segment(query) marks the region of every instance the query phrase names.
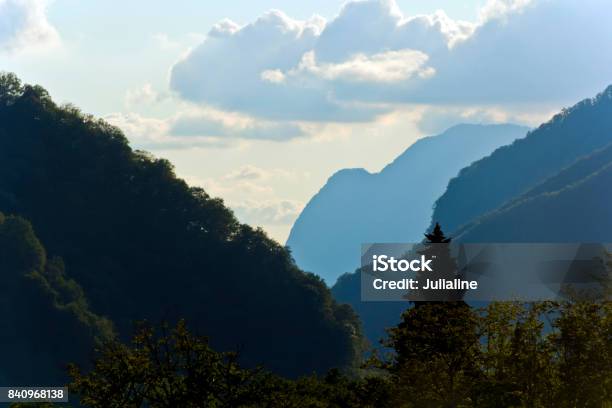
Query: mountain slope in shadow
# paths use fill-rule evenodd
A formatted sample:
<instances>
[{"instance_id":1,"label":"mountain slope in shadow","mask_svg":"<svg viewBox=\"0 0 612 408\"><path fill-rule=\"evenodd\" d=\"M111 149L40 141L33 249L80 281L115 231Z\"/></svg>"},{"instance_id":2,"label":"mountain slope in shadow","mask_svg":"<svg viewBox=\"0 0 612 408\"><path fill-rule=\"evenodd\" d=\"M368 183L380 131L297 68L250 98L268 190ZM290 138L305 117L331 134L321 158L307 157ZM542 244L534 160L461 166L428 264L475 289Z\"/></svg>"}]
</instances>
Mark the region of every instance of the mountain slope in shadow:
<instances>
[{"instance_id":1,"label":"mountain slope in shadow","mask_svg":"<svg viewBox=\"0 0 612 408\"><path fill-rule=\"evenodd\" d=\"M110 318L119 336L126 339L131 335L134 321L171 322L184 318L195 332L211 337L211 346L220 350L241 350L241 363L250 366L265 364L267 369L289 376L327 372L331 367L351 368L361 355L361 326L351 307L334 302L329 290L318 277L303 272L294 264L288 251L261 231L240 223L220 199L211 197L201 188L191 186L176 176L172 164L147 153L133 150L120 130L103 121L82 113L74 106L57 106L41 86L22 85L13 74L0 74L0 211L29 219L45 249L63 259L70 278L82 288L92 313Z\"/></svg>"},{"instance_id":2,"label":"mountain slope in shadow","mask_svg":"<svg viewBox=\"0 0 612 408\"><path fill-rule=\"evenodd\" d=\"M595 98L583 101L557 115L551 120L509 146L501 147L489 156L465 168L450 182L446 192L437 202L432 221L439 221L445 231L450 227L453 240L465 242L612 242L612 175L612 86ZM358 271L340 278L332 291L337 300L351 304L362 319L365 333L372 342L385 335L384 329L397 323L401 313L409 304L359 301L360 281Z\"/></svg>"},{"instance_id":3,"label":"mountain slope in shadow","mask_svg":"<svg viewBox=\"0 0 612 408\"><path fill-rule=\"evenodd\" d=\"M580 158L606 146L612 142L612 85L603 92L594 98L584 100L554 116L551 120L532 131L525 138L517 140L510 145L499 148L489 156L484 158L461 170L458 176L450 181L445 192L436 202L431 223L439 222L447 232L454 232L474 219L495 210L509 201L521 195L571 165Z\"/></svg>"},{"instance_id":4,"label":"mountain slope in shadow","mask_svg":"<svg viewBox=\"0 0 612 408\"><path fill-rule=\"evenodd\" d=\"M20 217L0 214L0 273L2 280L0 287L0 337L2 344L0 351L0 384L33 384L64 385L68 380L66 369L67 363L76 363L88 367L93 347L114 338L112 322L91 312L86 298L81 287L65 273L63 261L58 258L48 258L45 250L28 222Z\"/></svg>"},{"instance_id":5,"label":"mountain slope in shadow","mask_svg":"<svg viewBox=\"0 0 612 408\"><path fill-rule=\"evenodd\" d=\"M478 218L457 231L456 239L467 242L612 242L612 208L609 204L612 198L612 145L579 160L556 175L546 180L524 194L512 200L496 210Z\"/></svg>"}]
</instances>

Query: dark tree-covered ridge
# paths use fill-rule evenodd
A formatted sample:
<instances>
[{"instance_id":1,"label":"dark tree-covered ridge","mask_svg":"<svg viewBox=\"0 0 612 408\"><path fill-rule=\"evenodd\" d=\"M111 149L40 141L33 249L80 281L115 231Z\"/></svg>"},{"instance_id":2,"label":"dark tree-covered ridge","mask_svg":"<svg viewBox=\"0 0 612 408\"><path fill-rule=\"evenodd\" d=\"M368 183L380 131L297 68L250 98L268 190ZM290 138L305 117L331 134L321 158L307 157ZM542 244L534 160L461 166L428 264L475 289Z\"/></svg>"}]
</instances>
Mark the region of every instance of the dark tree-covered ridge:
<instances>
[{"instance_id":1,"label":"dark tree-covered ridge","mask_svg":"<svg viewBox=\"0 0 612 408\"><path fill-rule=\"evenodd\" d=\"M182 317L198 332L210 335L219 350L239 349L247 366L262 363L274 371L289 375L325 371L331 367L351 367L361 353L362 338L357 317L349 306L336 304L321 279L297 269L287 249L266 236L264 232L239 223L220 199L210 197L203 189L189 186L175 174L170 162L132 149L120 130L103 121L82 113L74 106L57 106L43 88L21 84L13 74L0 75L0 211L22 215L31 221L41 240L50 252L63 258L67 273L82 286L93 311L112 319L119 333L125 337L136 320L175 321Z\"/></svg>"},{"instance_id":2,"label":"dark tree-covered ridge","mask_svg":"<svg viewBox=\"0 0 612 408\"><path fill-rule=\"evenodd\" d=\"M567 109L563 110L549 121L530 132L525 138L517 140L510 145L499 148L490 155L461 170L457 176L450 181L445 192L436 202L432 220L439 222L451 233L456 233L459 228L477 218L495 210L509 201L515 199L545 180L552 177L584 156L592 153L612 143L612 85L593 98L586 99Z\"/></svg>"},{"instance_id":3,"label":"dark tree-covered ridge","mask_svg":"<svg viewBox=\"0 0 612 408\"><path fill-rule=\"evenodd\" d=\"M0 339L2 346L0 350L0 383L4 385L23 385L34 384L63 385L67 380L66 365L72 361L87 365L93 345L114 339L114 334L111 322L95 314L90 310L81 287L73 280L67 277L62 260L58 258L49 258L29 223L21 217L5 216L0 212L0 317Z\"/></svg>"}]
</instances>

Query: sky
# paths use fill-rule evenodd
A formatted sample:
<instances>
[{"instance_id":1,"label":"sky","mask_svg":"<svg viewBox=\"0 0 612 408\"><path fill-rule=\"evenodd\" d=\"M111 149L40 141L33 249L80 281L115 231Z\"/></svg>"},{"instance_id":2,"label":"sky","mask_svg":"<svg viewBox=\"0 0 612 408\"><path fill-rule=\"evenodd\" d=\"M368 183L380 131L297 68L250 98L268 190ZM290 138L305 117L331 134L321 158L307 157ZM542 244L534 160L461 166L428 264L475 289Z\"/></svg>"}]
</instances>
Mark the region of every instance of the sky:
<instances>
[{"instance_id":1,"label":"sky","mask_svg":"<svg viewBox=\"0 0 612 408\"><path fill-rule=\"evenodd\" d=\"M59 103L71 103L121 128L134 146L174 162L178 176L225 200L241 221L262 227L282 244L300 210L334 172L346 167L362 167L376 173L420 137L435 134L457 123L514 123L537 126L562 108L601 91L612 82L612 5L606 0L366 0L345 2L336 0L158 1L0 0L0 70L14 72L26 82L41 84Z\"/></svg>"}]
</instances>

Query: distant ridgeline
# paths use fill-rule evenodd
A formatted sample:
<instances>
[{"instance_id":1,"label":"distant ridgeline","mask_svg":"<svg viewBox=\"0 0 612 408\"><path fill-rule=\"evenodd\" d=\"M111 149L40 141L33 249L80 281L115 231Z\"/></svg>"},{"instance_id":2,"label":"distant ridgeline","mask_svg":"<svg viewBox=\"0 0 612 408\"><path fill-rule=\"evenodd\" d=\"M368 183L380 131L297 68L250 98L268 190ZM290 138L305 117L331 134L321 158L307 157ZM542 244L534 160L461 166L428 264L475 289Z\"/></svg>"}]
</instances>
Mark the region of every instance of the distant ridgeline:
<instances>
[{"instance_id":1,"label":"distant ridgeline","mask_svg":"<svg viewBox=\"0 0 612 408\"><path fill-rule=\"evenodd\" d=\"M134 320L147 319L153 323L184 318L197 333L211 336L211 345L220 350L241 350L241 361L250 367L261 363L273 371L290 376L352 366L363 350L359 321L350 306L336 304L322 280L297 268L285 248L267 237L264 232L239 223L222 202L176 177L171 163L131 149L121 131L103 121L81 113L73 106L57 107L42 87L22 85L13 74L0 74L0 211L28 219L48 252L63 259L65 274L59 261L49 261L25 222L18 218L6 218L0 249L3 280L12 275L11 286L3 286L3 353L12 353L11 344L20 344L12 359L3 355L0 378L4 384L34 380L22 370L40 370L41 383L47 383L42 372L56 370L60 362L86 360L91 340L112 324L122 339L131 334ZM15 250L18 241L6 234L21 234L25 230L24 244ZM42 346L28 344L49 340ZM25 356L33 362L17 361Z\"/></svg>"},{"instance_id":2,"label":"distant ridgeline","mask_svg":"<svg viewBox=\"0 0 612 408\"><path fill-rule=\"evenodd\" d=\"M344 273L353 271L359 264L360 244L371 242L419 242L431 218L433 202L443 193L448 182L462 168L490 153L497 148L525 135L529 129L513 125L458 125L437 136L428 137L418 140L379 173L372 174L363 169L345 169L334 174L306 206L294 224L287 242L297 263L302 269L313 272L324 278L329 285L333 285L337 278Z\"/></svg>"},{"instance_id":3,"label":"distant ridgeline","mask_svg":"<svg viewBox=\"0 0 612 408\"><path fill-rule=\"evenodd\" d=\"M432 222L439 222L446 231L462 240L534 242L603 242L612 240L612 208L608 204L612 189L606 180L610 177L608 168L612 161L609 146L612 142L612 85L594 98L585 100L563 111L544 124L529 133L527 137L497 150L492 154L463 169L449 184L445 192L436 202Z\"/></svg>"},{"instance_id":4,"label":"distant ridgeline","mask_svg":"<svg viewBox=\"0 0 612 408\"><path fill-rule=\"evenodd\" d=\"M431 221L440 223L446 234L461 242L612 242L612 127L612 87L608 87L604 92L564 110L549 121L508 146L500 147L490 155L469 165L450 181L444 193L436 202ZM365 303L359 301L359 274L349 274L340 278L332 290L336 299L353 305L362 319L367 336L374 341L384 335L384 328L396 324L402 309L408 306L396 303ZM406 207L407 217L411 218L411 207Z\"/></svg>"}]
</instances>

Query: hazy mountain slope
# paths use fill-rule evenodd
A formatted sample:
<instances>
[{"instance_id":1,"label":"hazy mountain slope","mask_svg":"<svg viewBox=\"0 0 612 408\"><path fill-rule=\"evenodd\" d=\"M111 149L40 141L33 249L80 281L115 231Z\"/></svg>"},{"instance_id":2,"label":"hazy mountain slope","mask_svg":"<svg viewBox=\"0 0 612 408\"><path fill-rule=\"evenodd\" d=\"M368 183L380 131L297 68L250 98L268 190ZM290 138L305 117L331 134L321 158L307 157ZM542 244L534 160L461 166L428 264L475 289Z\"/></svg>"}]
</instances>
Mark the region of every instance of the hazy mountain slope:
<instances>
[{"instance_id":1,"label":"hazy mountain slope","mask_svg":"<svg viewBox=\"0 0 612 408\"><path fill-rule=\"evenodd\" d=\"M498 211L508 207L516 205L516 203L541 194L555 192L573 184L577 183L608 165L612 162L612 144L587 155L582 157L553 176L545 180L523 194L511 200L502 206Z\"/></svg>"},{"instance_id":2,"label":"hazy mountain slope","mask_svg":"<svg viewBox=\"0 0 612 408\"><path fill-rule=\"evenodd\" d=\"M497 210L479 218L458 231L457 239L464 241L493 242L612 242L612 209L610 205L612 194L612 147L608 147L580 160L574 164L530 191Z\"/></svg>"},{"instance_id":3,"label":"hazy mountain slope","mask_svg":"<svg viewBox=\"0 0 612 408\"><path fill-rule=\"evenodd\" d=\"M489 156L462 170L457 178L453 179L444 195L438 202L434 219L455 227L452 234L455 240L481 242L612 242L612 208L609 204L612 197L612 104L612 87L594 99L584 101L556 116L523 139L499 149ZM358 273L341 278L332 289L337 300L351 304L361 317L365 332L372 341L384 335L384 328L397 321L405 305L359 301L360 282ZM508 194L515 191L523 192L505 199L495 208L476 215L468 224L458 217L473 213L467 204L477 207L474 197L487 201L490 195ZM553 174L543 176L536 164L539 159ZM550 170L553 164L560 166L556 171ZM521 187L507 185L516 181ZM452 211L457 208L457 218ZM485 173L483 168L494 173Z\"/></svg>"},{"instance_id":4,"label":"hazy mountain slope","mask_svg":"<svg viewBox=\"0 0 612 408\"><path fill-rule=\"evenodd\" d=\"M263 232L239 223L220 199L211 198L202 189L190 187L176 176L170 163L131 149L121 131L100 120L82 114L74 107L57 107L43 88L21 85L13 75L0 75L0 211L21 215L30 220L42 242L50 252L63 258L68 272L84 289L93 311L111 318L123 337L131 333L134 320L147 319L154 323L185 318L194 331L209 336L214 347L221 350L241 350L241 360L248 365L264 363L268 369L291 376L350 366L361 353L361 337L358 319L349 306L337 304L324 284L317 278L298 269L285 248L267 237Z\"/></svg>"},{"instance_id":5,"label":"hazy mountain slope","mask_svg":"<svg viewBox=\"0 0 612 408\"><path fill-rule=\"evenodd\" d=\"M567 168L496 210L478 218L456 231L454 239L467 242L612 242L612 162L612 145L582 158ZM374 343L385 335L385 328L393 326L397 323L402 312L408 307L408 303L392 302L360 302L360 274L356 272L341 276L332 288L332 292L336 300L350 304L361 317L365 335Z\"/></svg>"},{"instance_id":6,"label":"hazy mountain slope","mask_svg":"<svg viewBox=\"0 0 612 408\"><path fill-rule=\"evenodd\" d=\"M493 154L474 163L461 171L457 177L451 180L445 192L436 202L432 220L439 223L448 231L454 231L474 218L496 209L507 201L520 195L547 178L559 172L579 158L607 145L612 141L612 86L593 99L587 99L562 112L521 139L508 146L497 149Z\"/></svg>"},{"instance_id":7,"label":"hazy mountain slope","mask_svg":"<svg viewBox=\"0 0 612 408\"><path fill-rule=\"evenodd\" d=\"M450 178L466 165L488 154L498 147L525 135L528 128L512 125L458 125L437 136L421 139L412 145L379 173L371 174L362 169L347 169L336 172L310 201L295 222L287 242L297 263L302 269L314 272L325 279L328 284L333 284L342 273L351 272L358 266L360 244L366 242L408 242L419 241L429 222L434 201L444 190Z\"/></svg>"}]
</instances>

